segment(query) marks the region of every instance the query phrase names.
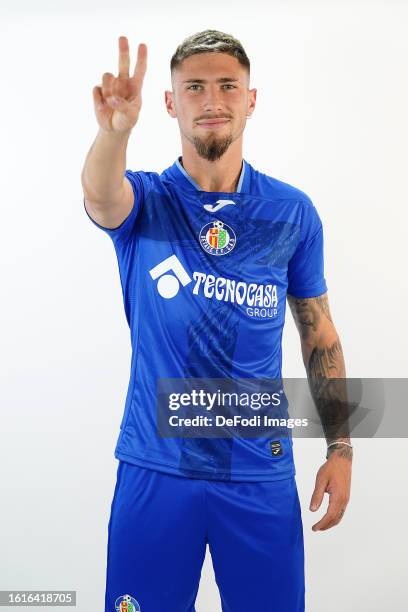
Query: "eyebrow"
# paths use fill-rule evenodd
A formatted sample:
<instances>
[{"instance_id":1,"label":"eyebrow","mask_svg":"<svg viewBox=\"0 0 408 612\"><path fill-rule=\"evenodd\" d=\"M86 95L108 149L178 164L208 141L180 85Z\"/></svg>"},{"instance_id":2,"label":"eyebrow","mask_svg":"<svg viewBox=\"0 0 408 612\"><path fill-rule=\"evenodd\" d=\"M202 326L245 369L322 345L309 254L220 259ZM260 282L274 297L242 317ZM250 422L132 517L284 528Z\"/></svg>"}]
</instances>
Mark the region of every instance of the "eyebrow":
<instances>
[{"instance_id":1,"label":"eyebrow","mask_svg":"<svg viewBox=\"0 0 408 612\"><path fill-rule=\"evenodd\" d=\"M232 82L236 82L240 80L238 78L228 77L222 77L215 80L219 83ZM181 82L184 83L207 83L208 81L203 79L199 79L193 78L195 79L187 79Z\"/></svg>"}]
</instances>

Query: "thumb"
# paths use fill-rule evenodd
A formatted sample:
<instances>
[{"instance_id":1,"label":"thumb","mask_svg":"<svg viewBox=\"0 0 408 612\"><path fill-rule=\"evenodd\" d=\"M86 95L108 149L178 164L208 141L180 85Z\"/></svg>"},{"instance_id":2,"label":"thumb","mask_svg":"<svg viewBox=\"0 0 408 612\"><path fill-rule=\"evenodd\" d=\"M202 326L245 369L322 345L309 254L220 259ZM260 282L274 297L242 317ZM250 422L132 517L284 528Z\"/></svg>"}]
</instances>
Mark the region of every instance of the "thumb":
<instances>
[{"instance_id":1,"label":"thumb","mask_svg":"<svg viewBox=\"0 0 408 612\"><path fill-rule=\"evenodd\" d=\"M316 511L320 506L322 502L324 494L326 487L326 482L320 480L316 482L315 488L311 499L310 506L310 510L312 511Z\"/></svg>"}]
</instances>

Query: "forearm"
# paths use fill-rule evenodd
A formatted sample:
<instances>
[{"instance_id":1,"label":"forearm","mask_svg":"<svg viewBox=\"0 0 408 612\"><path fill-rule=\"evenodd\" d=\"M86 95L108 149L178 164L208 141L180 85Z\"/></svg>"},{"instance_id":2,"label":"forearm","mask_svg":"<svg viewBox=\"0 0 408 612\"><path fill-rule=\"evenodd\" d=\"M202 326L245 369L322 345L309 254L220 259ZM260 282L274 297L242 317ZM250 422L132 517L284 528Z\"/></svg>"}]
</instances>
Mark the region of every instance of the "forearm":
<instances>
[{"instance_id":1,"label":"forearm","mask_svg":"<svg viewBox=\"0 0 408 612\"><path fill-rule=\"evenodd\" d=\"M349 414L349 405L347 399L346 373L344 356L340 340L333 323L330 313L327 294L314 298L302 299L288 296L289 303L295 322L300 334L303 360L307 374L310 390L320 417L327 444L331 444L335 440L350 443L348 420ZM344 444L330 446L328 450L329 455L335 452L345 457L352 458L352 448Z\"/></svg>"},{"instance_id":2,"label":"forearm","mask_svg":"<svg viewBox=\"0 0 408 612\"><path fill-rule=\"evenodd\" d=\"M87 155L81 176L82 185L85 198L95 203L105 204L114 200L118 192L122 189L125 170L126 168L126 154L127 146L131 130L122 132L111 131L107 131L100 128L96 137Z\"/></svg>"},{"instance_id":3,"label":"forearm","mask_svg":"<svg viewBox=\"0 0 408 612\"><path fill-rule=\"evenodd\" d=\"M327 337L308 350L309 354L305 364L310 390L320 417L327 444L330 444L335 441L350 443L348 423L349 412L348 408L345 364L343 352L339 336L333 332L333 337L329 339ZM334 452L345 457L352 458L352 449L345 444L331 445L328 451L329 456Z\"/></svg>"}]
</instances>

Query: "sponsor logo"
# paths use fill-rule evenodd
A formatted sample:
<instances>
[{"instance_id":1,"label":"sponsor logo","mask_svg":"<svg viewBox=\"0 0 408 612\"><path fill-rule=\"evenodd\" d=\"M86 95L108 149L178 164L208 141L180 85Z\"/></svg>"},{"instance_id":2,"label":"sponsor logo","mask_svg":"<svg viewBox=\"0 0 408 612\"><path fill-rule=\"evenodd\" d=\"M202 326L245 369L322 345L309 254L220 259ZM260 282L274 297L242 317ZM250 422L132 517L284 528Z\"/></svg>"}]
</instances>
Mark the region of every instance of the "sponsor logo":
<instances>
[{"instance_id":1,"label":"sponsor logo","mask_svg":"<svg viewBox=\"0 0 408 612\"><path fill-rule=\"evenodd\" d=\"M199 240L202 247L209 254L218 256L227 254L233 249L236 243L236 236L234 230L228 225L219 220L215 220L215 221L208 223L201 228L199 236Z\"/></svg>"},{"instance_id":2,"label":"sponsor logo","mask_svg":"<svg viewBox=\"0 0 408 612\"><path fill-rule=\"evenodd\" d=\"M172 255L155 266L149 272L153 280L158 279L157 286L158 293L165 299L171 299L177 295L181 286L185 286L194 281L192 291L193 295L201 295L208 299L215 299L220 301L231 302L245 307L246 314L251 317L262 318L275 318L278 313L278 294L276 284L266 284L248 283L225 277L212 275L197 271L192 271L192 279L176 255Z\"/></svg>"},{"instance_id":3,"label":"sponsor logo","mask_svg":"<svg viewBox=\"0 0 408 612\"><path fill-rule=\"evenodd\" d=\"M154 281L158 277L157 289L160 295L164 298L169 299L174 297L178 293L180 286L180 282L184 286L191 282L191 279L183 266L174 253L173 255L167 258L154 267L149 272ZM175 274L164 274L170 270Z\"/></svg>"},{"instance_id":4,"label":"sponsor logo","mask_svg":"<svg viewBox=\"0 0 408 612\"><path fill-rule=\"evenodd\" d=\"M208 298L213 298L224 301L234 302L240 305L253 306L260 308L276 307L278 302L276 285L269 284L263 285L264 284L248 283L223 277L215 277L214 275L193 271L193 279L196 281L193 290L193 294L201 294Z\"/></svg>"},{"instance_id":5,"label":"sponsor logo","mask_svg":"<svg viewBox=\"0 0 408 612\"><path fill-rule=\"evenodd\" d=\"M126 594L117 598L115 602L115 612L142 612L139 604L133 596Z\"/></svg>"},{"instance_id":6,"label":"sponsor logo","mask_svg":"<svg viewBox=\"0 0 408 612\"><path fill-rule=\"evenodd\" d=\"M204 209L212 213L216 212L225 206L230 205L235 205L235 202L231 200L224 200L220 199L216 201L216 205L208 204L204 205Z\"/></svg>"}]
</instances>

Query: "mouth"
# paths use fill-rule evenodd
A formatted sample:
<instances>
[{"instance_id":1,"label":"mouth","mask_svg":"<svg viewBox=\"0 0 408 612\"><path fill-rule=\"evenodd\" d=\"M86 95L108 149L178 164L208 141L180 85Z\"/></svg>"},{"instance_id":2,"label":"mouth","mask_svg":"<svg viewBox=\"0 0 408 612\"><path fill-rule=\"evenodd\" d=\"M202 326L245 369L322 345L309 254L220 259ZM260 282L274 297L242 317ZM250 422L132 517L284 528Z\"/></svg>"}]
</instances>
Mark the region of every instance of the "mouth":
<instances>
[{"instance_id":1,"label":"mouth","mask_svg":"<svg viewBox=\"0 0 408 612\"><path fill-rule=\"evenodd\" d=\"M210 120L205 120L197 122L198 125L204 128L209 129L218 129L225 125L225 124L229 122L229 119L208 119Z\"/></svg>"}]
</instances>

